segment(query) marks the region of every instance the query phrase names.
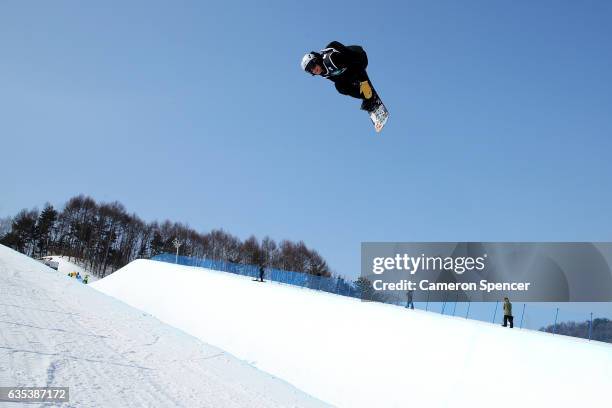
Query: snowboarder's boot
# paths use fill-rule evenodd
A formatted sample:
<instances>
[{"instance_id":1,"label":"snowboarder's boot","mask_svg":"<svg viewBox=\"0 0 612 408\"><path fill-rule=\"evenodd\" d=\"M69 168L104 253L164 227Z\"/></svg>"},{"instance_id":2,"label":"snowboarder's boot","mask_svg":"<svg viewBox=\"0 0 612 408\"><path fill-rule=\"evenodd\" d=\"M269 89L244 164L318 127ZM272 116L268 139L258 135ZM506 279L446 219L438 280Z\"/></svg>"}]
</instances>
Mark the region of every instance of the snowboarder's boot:
<instances>
[{"instance_id":1,"label":"snowboarder's boot","mask_svg":"<svg viewBox=\"0 0 612 408\"><path fill-rule=\"evenodd\" d=\"M361 110L368 111L366 112L371 112L375 110L378 105L378 99L377 97L373 97L371 98L362 100L361 106Z\"/></svg>"}]
</instances>

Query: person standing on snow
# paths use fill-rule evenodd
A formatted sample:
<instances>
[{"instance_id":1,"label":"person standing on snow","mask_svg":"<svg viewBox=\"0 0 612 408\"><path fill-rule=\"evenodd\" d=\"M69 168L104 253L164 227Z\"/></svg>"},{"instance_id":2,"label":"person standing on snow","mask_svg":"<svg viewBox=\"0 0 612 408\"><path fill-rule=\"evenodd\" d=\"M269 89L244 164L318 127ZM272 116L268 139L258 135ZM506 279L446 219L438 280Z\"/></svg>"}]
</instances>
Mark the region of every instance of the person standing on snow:
<instances>
[{"instance_id":1,"label":"person standing on snow","mask_svg":"<svg viewBox=\"0 0 612 408\"><path fill-rule=\"evenodd\" d=\"M414 309L413 296L413 290L408 290L407 293L407 301L406 308Z\"/></svg>"},{"instance_id":2,"label":"person standing on snow","mask_svg":"<svg viewBox=\"0 0 612 408\"><path fill-rule=\"evenodd\" d=\"M361 46L356 45L346 46L337 41L332 41L324 49L319 52L311 51L302 58L301 66L303 70L313 75L321 76L334 82L336 88L339 93L351 96L355 98L362 99L361 110L372 111L376 106L377 97L369 80L366 70L368 63L367 55Z\"/></svg>"},{"instance_id":3,"label":"person standing on snow","mask_svg":"<svg viewBox=\"0 0 612 408\"><path fill-rule=\"evenodd\" d=\"M262 264L259 268L259 279L261 282L265 282L264 281L265 270L263 265Z\"/></svg>"},{"instance_id":4,"label":"person standing on snow","mask_svg":"<svg viewBox=\"0 0 612 408\"><path fill-rule=\"evenodd\" d=\"M508 297L505 297L504 300L503 308L504 314L504 318L503 327L507 327L507 326L508 320L510 324L510 328L513 328L512 304L510 302Z\"/></svg>"}]
</instances>

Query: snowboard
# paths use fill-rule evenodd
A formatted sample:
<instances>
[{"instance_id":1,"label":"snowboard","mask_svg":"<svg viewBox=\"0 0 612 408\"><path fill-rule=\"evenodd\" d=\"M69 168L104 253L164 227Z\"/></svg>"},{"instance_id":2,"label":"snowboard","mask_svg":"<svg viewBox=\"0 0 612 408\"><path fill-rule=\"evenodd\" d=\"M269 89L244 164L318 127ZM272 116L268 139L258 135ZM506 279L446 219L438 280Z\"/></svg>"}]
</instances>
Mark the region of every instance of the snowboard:
<instances>
[{"instance_id":1,"label":"snowboard","mask_svg":"<svg viewBox=\"0 0 612 408\"><path fill-rule=\"evenodd\" d=\"M389 116L389 112L380 98L376 95L376 99L374 103L374 109L367 111L377 133L381 131L385 125L387 121Z\"/></svg>"},{"instance_id":2,"label":"snowboard","mask_svg":"<svg viewBox=\"0 0 612 408\"><path fill-rule=\"evenodd\" d=\"M385 125L388 119L389 113L386 107L380 98L380 97L372 85L371 81L368 78L369 85L371 86L373 93L372 97L373 99L371 103L369 104L368 109L364 109L363 105L362 103L362 108L367 112L372 122L377 133L381 131Z\"/></svg>"}]
</instances>

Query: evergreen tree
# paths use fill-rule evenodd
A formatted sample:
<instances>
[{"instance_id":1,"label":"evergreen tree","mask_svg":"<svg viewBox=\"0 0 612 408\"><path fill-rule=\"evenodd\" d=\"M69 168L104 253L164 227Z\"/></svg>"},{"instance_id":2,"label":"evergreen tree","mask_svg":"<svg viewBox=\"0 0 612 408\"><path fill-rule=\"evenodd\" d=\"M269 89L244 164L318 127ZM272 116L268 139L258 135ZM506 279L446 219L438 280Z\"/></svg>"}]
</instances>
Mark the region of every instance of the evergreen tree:
<instances>
[{"instance_id":1,"label":"evergreen tree","mask_svg":"<svg viewBox=\"0 0 612 408\"><path fill-rule=\"evenodd\" d=\"M51 204L47 203L45 207L39 216L36 225L36 231L37 245L36 245L38 256L44 256L48 254L52 231L55 226L58 214Z\"/></svg>"},{"instance_id":2,"label":"evergreen tree","mask_svg":"<svg viewBox=\"0 0 612 408\"><path fill-rule=\"evenodd\" d=\"M164 245L164 241L158 229L154 233L153 238L150 245L151 252L151 256L154 256L163 253Z\"/></svg>"},{"instance_id":3,"label":"evergreen tree","mask_svg":"<svg viewBox=\"0 0 612 408\"><path fill-rule=\"evenodd\" d=\"M387 301L387 296L383 293L376 291L373 286L372 282L368 279L364 277L359 277L355 284L357 290L360 295L360 298L363 300L379 302L383 302Z\"/></svg>"}]
</instances>

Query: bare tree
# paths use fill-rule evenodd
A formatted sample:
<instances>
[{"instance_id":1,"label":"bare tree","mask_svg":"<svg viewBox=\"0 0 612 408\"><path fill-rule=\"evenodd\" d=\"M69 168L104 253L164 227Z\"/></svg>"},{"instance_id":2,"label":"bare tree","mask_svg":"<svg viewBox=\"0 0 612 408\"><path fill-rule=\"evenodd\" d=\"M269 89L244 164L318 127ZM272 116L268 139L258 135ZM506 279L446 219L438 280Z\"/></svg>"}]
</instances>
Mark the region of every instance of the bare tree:
<instances>
[{"instance_id":1,"label":"bare tree","mask_svg":"<svg viewBox=\"0 0 612 408\"><path fill-rule=\"evenodd\" d=\"M9 216L8 217L4 217L0 218L0 239L1 239L7 234L11 231L11 227L13 218Z\"/></svg>"},{"instance_id":2,"label":"bare tree","mask_svg":"<svg viewBox=\"0 0 612 408\"><path fill-rule=\"evenodd\" d=\"M59 213L48 203L40 215L37 209L23 210L14 217L0 219L0 238L1 242L29 255L43 255L51 251L60 255L65 255L102 277L137 258L151 257L164 252L174 253L173 239L181 240L180 254L192 257L228 261L236 263L263 265L321 276L330 276L330 271L324 259L316 251L309 249L302 241L295 243L284 239L279 246L271 237L265 237L261 242L253 235L243 242L237 237L221 229L215 229L207 233L199 233L186 224L169 221L146 223L135 214L129 214L120 202L97 203L90 197L79 195L69 199Z\"/></svg>"}]
</instances>

